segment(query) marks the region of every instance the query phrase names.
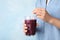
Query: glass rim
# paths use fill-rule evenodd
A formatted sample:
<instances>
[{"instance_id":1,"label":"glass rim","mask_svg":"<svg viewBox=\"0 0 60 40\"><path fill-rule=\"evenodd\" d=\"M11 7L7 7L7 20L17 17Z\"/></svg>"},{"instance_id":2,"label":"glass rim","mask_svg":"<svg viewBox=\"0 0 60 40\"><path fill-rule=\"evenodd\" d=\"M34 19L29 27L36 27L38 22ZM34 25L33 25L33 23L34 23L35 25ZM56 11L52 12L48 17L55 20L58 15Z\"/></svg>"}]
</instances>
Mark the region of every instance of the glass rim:
<instances>
[{"instance_id":1,"label":"glass rim","mask_svg":"<svg viewBox=\"0 0 60 40\"><path fill-rule=\"evenodd\" d=\"M27 16L26 15L25 20L35 20L37 19L33 16Z\"/></svg>"}]
</instances>

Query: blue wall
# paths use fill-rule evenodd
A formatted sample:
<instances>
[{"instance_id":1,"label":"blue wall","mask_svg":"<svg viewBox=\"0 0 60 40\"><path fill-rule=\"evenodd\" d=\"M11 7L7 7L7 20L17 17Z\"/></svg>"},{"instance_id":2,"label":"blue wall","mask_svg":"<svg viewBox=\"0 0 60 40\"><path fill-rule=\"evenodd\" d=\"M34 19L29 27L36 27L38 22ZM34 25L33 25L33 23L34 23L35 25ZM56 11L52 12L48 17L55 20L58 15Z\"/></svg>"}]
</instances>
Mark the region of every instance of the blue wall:
<instances>
[{"instance_id":1,"label":"blue wall","mask_svg":"<svg viewBox=\"0 0 60 40\"><path fill-rule=\"evenodd\" d=\"M32 12L32 11L35 7L35 4L36 0L0 0L0 40L36 40L36 37L35 39L36 36L32 36L28 37L30 36L25 36L24 32L23 31L23 21L25 17L26 16L33 15Z\"/></svg>"}]
</instances>

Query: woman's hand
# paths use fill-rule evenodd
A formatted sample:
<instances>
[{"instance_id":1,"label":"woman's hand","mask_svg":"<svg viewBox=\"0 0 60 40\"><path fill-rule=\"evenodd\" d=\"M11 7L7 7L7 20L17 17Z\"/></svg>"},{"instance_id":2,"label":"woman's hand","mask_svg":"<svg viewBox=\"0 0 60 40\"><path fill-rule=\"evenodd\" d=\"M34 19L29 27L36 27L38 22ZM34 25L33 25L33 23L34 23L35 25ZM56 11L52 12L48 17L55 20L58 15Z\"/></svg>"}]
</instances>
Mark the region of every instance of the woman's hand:
<instances>
[{"instance_id":1,"label":"woman's hand","mask_svg":"<svg viewBox=\"0 0 60 40\"><path fill-rule=\"evenodd\" d=\"M37 9L33 10L33 13L36 14L37 17L45 21L46 22L50 22L48 21L52 18L44 8L35 8Z\"/></svg>"},{"instance_id":2,"label":"woman's hand","mask_svg":"<svg viewBox=\"0 0 60 40\"><path fill-rule=\"evenodd\" d=\"M25 23L23 25L24 27L23 30L25 34L28 30L26 29L28 29ZM37 23L36 26L37 27L40 25Z\"/></svg>"},{"instance_id":3,"label":"woman's hand","mask_svg":"<svg viewBox=\"0 0 60 40\"><path fill-rule=\"evenodd\" d=\"M23 27L24 31L23 29L24 33L26 33L28 28L27 29L26 24L22 24L24 25L24 29Z\"/></svg>"}]
</instances>

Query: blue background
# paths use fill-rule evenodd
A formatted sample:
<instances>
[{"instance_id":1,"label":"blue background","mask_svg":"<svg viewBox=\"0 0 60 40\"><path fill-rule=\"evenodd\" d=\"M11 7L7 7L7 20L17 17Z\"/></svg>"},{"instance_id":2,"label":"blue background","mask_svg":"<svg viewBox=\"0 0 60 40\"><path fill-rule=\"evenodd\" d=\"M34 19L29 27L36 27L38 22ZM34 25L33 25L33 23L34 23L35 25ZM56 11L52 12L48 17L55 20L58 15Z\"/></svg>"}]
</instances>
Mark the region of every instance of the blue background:
<instances>
[{"instance_id":1,"label":"blue background","mask_svg":"<svg viewBox=\"0 0 60 40\"><path fill-rule=\"evenodd\" d=\"M36 0L0 0L0 40L36 40L36 37L35 39L36 36L32 36L28 37L30 36L25 36L24 32L23 31L23 21L26 15L27 16L33 15L32 12L32 11L35 7Z\"/></svg>"}]
</instances>

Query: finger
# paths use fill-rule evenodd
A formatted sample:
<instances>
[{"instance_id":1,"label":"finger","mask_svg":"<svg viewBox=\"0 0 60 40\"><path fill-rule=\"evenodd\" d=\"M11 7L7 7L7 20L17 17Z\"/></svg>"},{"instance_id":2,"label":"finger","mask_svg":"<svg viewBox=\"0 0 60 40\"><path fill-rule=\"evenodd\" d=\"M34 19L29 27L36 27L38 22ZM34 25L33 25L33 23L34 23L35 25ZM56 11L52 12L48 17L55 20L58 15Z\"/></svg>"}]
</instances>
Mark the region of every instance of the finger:
<instances>
[{"instance_id":1,"label":"finger","mask_svg":"<svg viewBox=\"0 0 60 40\"><path fill-rule=\"evenodd\" d=\"M25 34L27 31L28 30L24 30Z\"/></svg>"},{"instance_id":2,"label":"finger","mask_svg":"<svg viewBox=\"0 0 60 40\"><path fill-rule=\"evenodd\" d=\"M34 10L33 13L35 14L37 14L40 15L38 14L43 13L43 11L39 10Z\"/></svg>"},{"instance_id":3,"label":"finger","mask_svg":"<svg viewBox=\"0 0 60 40\"><path fill-rule=\"evenodd\" d=\"M45 10L45 8L40 8L41 11Z\"/></svg>"},{"instance_id":4,"label":"finger","mask_svg":"<svg viewBox=\"0 0 60 40\"><path fill-rule=\"evenodd\" d=\"M29 28L25 27L24 27L25 30Z\"/></svg>"},{"instance_id":5,"label":"finger","mask_svg":"<svg viewBox=\"0 0 60 40\"><path fill-rule=\"evenodd\" d=\"M25 29L23 30L27 29L26 25L25 23L23 28Z\"/></svg>"},{"instance_id":6,"label":"finger","mask_svg":"<svg viewBox=\"0 0 60 40\"><path fill-rule=\"evenodd\" d=\"M44 8L37 8L34 10L39 10L42 11L46 9Z\"/></svg>"},{"instance_id":7,"label":"finger","mask_svg":"<svg viewBox=\"0 0 60 40\"><path fill-rule=\"evenodd\" d=\"M36 15L37 16L41 16L41 12L37 12Z\"/></svg>"},{"instance_id":8,"label":"finger","mask_svg":"<svg viewBox=\"0 0 60 40\"><path fill-rule=\"evenodd\" d=\"M35 15L36 13L37 12L42 11L39 9L41 8L37 8L32 11Z\"/></svg>"},{"instance_id":9,"label":"finger","mask_svg":"<svg viewBox=\"0 0 60 40\"><path fill-rule=\"evenodd\" d=\"M34 10L32 12L33 14L37 14L35 13L38 11Z\"/></svg>"},{"instance_id":10,"label":"finger","mask_svg":"<svg viewBox=\"0 0 60 40\"><path fill-rule=\"evenodd\" d=\"M39 18L43 20L44 20L44 17L42 16L36 16Z\"/></svg>"},{"instance_id":11,"label":"finger","mask_svg":"<svg viewBox=\"0 0 60 40\"><path fill-rule=\"evenodd\" d=\"M45 13L41 11L40 11L35 14L38 16L43 16L44 18Z\"/></svg>"},{"instance_id":12,"label":"finger","mask_svg":"<svg viewBox=\"0 0 60 40\"><path fill-rule=\"evenodd\" d=\"M24 27L26 27L26 24L24 24Z\"/></svg>"}]
</instances>

